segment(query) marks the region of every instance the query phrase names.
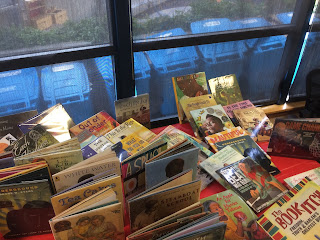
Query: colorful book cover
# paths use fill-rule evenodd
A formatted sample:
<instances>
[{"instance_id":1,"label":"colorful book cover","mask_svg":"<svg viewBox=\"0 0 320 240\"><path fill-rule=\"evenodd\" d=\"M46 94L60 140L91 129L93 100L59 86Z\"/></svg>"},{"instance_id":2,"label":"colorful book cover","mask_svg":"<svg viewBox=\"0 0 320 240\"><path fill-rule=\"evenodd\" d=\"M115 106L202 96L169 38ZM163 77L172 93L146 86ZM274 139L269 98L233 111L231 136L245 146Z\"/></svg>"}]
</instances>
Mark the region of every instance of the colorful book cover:
<instances>
[{"instance_id":1,"label":"colorful book cover","mask_svg":"<svg viewBox=\"0 0 320 240\"><path fill-rule=\"evenodd\" d=\"M208 90L205 72L197 72L199 73L190 74L176 77L172 77L172 80L175 97L178 115L180 123L181 124L183 120L184 116L183 111L180 105L180 100L183 99L195 97L208 94Z\"/></svg>"},{"instance_id":2,"label":"colorful book cover","mask_svg":"<svg viewBox=\"0 0 320 240\"><path fill-rule=\"evenodd\" d=\"M115 103L116 120L121 124L131 118L132 118L143 125L148 128L150 128L150 108L149 95L150 94L147 93L128 98L116 100Z\"/></svg>"},{"instance_id":3,"label":"colorful book cover","mask_svg":"<svg viewBox=\"0 0 320 240\"><path fill-rule=\"evenodd\" d=\"M225 112L222 106L220 105L217 105L209 107L190 111L190 113L192 116L199 130L200 134L204 137L210 135L229 129L233 128L234 126L232 122Z\"/></svg>"},{"instance_id":4,"label":"colorful book cover","mask_svg":"<svg viewBox=\"0 0 320 240\"><path fill-rule=\"evenodd\" d=\"M5 239L12 238L18 238L27 236L47 233L51 233L50 227L48 222L54 215L53 209L50 200L51 192L49 184L47 180L36 180L31 182L14 184L0 185L0 195L1 203L0 214L1 218L0 225L0 231Z\"/></svg>"},{"instance_id":5,"label":"colorful book cover","mask_svg":"<svg viewBox=\"0 0 320 240\"><path fill-rule=\"evenodd\" d=\"M218 150L219 151L225 147L229 145L245 157L250 157L253 159L257 162L272 175L276 175L280 173L280 171L271 160L271 157L263 151L263 149L254 141L253 141L251 137L247 135L243 136L215 143L215 145Z\"/></svg>"},{"instance_id":6,"label":"colorful book cover","mask_svg":"<svg viewBox=\"0 0 320 240\"><path fill-rule=\"evenodd\" d=\"M237 109L233 111L234 114L240 126L244 129L248 131L251 137L257 141L269 141L273 126L269 119L261 108L257 107L253 107L251 108L241 109Z\"/></svg>"},{"instance_id":7,"label":"colorful book cover","mask_svg":"<svg viewBox=\"0 0 320 240\"><path fill-rule=\"evenodd\" d=\"M226 223L227 225L226 231L224 237L225 240L247 239L251 239L249 235L251 234L250 227L253 221L257 219L256 215L248 206L234 191L230 190L226 190L217 194L204 198L199 201L204 205L204 210L209 212L218 214L220 221Z\"/></svg>"},{"instance_id":8,"label":"colorful book cover","mask_svg":"<svg viewBox=\"0 0 320 240\"><path fill-rule=\"evenodd\" d=\"M231 75L227 75L215 78L208 80L208 83L212 94L217 103L217 104L221 104L223 106L229 105L235 103L243 101L243 99L241 91L235 74L229 74Z\"/></svg>"},{"instance_id":9,"label":"colorful book cover","mask_svg":"<svg viewBox=\"0 0 320 240\"><path fill-rule=\"evenodd\" d=\"M108 148L112 146L113 144L104 136L100 136L96 138L91 142L81 148L84 160L91 157L106 150Z\"/></svg>"},{"instance_id":10,"label":"colorful book cover","mask_svg":"<svg viewBox=\"0 0 320 240\"><path fill-rule=\"evenodd\" d=\"M14 136L9 133L8 134L1 138L0 141L0 154L3 153L5 153L5 149L9 147L9 145L10 145L15 141L17 140Z\"/></svg>"},{"instance_id":11,"label":"colorful book cover","mask_svg":"<svg viewBox=\"0 0 320 240\"><path fill-rule=\"evenodd\" d=\"M218 150L215 145L215 143L222 141L229 140L238 137L243 136L248 134L239 126L230 129L210 135L205 137L206 141L212 148L216 153Z\"/></svg>"},{"instance_id":12,"label":"colorful book cover","mask_svg":"<svg viewBox=\"0 0 320 240\"><path fill-rule=\"evenodd\" d=\"M72 119L61 104L57 104L37 115L20 124L19 125L20 130L25 134L31 130L34 127L39 124L42 126L53 136L60 142L62 142L71 138L70 134L69 129L75 125Z\"/></svg>"},{"instance_id":13,"label":"colorful book cover","mask_svg":"<svg viewBox=\"0 0 320 240\"><path fill-rule=\"evenodd\" d=\"M201 139L198 128L197 127L191 114L190 115L190 111L198 109L212 106L217 105L216 101L214 99L211 94L206 94L208 95L203 95L195 97L189 98L184 98L180 100L180 104L182 109L183 109L185 115L191 126L195 136L200 139Z\"/></svg>"},{"instance_id":14,"label":"colorful book cover","mask_svg":"<svg viewBox=\"0 0 320 240\"><path fill-rule=\"evenodd\" d=\"M152 142L150 141L157 135L150 130L139 123L135 120L131 118L129 119L112 130L104 135L108 140L115 144L117 143L127 136L134 133L135 134L142 139L148 142Z\"/></svg>"},{"instance_id":15,"label":"colorful book cover","mask_svg":"<svg viewBox=\"0 0 320 240\"><path fill-rule=\"evenodd\" d=\"M23 136L23 132L20 129L18 125L29 119L34 116L38 114L37 110L31 110L33 111L29 111L15 114L6 116L0 117L0 137L3 137L9 133L13 135L15 138L19 138Z\"/></svg>"},{"instance_id":16,"label":"colorful book cover","mask_svg":"<svg viewBox=\"0 0 320 240\"><path fill-rule=\"evenodd\" d=\"M75 135L79 135L81 132L87 129L88 130L94 134L98 134L98 136L104 135L105 134L116 127L120 124L115 120L107 113L104 111L102 111L98 113L78 124L70 128L70 132Z\"/></svg>"},{"instance_id":17,"label":"colorful book cover","mask_svg":"<svg viewBox=\"0 0 320 240\"><path fill-rule=\"evenodd\" d=\"M289 177L283 180L291 187L293 187L296 185L306 177L307 177L315 183L319 185L320 187L320 167L295 175L290 177Z\"/></svg>"},{"instance_id":18,"label":"colorful book cover","mask_svg":"<svg viewBox=\"0 0 320 240\"><path fill-rule=\"evenodd\" d=\"M247 204L257 212L259 212L271 205L287 191L286 187L281 184L278 180L271 175L263 168L256 162L249 157L246 158L228 165L216 171L232 188L236 193L244 199Z\"/></svg>"},{"instance_id":19,"label":"colorful book cover","mask_svg":"<svg viewBox=\"0 0 320 240\"><path fill-rule=\"evenodd\" d=\"M320 156L320 123L315 122L290 120L277 118L275 121L273 130L267 150L270 155L308 159L319 160Z\"/></svg>"},{"instance_id":20,"label":"colorful book cover","mask_svg":"<svg viewBox=\"0 0 320 240\"><path fill-rule=\"evenodd\" d=\"M269 208L258 220L258 224L267 231L270 236L275 240L280 239L286 239L290 240L299 239L303 240L320 239L319 228L320 230L320 187L316 184L306 177L292 189Z\"/></svg>"},{"instance_id":21,"label":"colorful book cover","mask_svg":"<svg viewBox=\"0 0 320 240\"><path fill-rule=\"evenodd\" d=\"M250 100L246 100L238 102L229 105L223 106L223 107L227 114L233 122L235 125L239 125L238 121L237 120L234 115L233 111L237 109L243 109L250 108L254 107Z\"/></svg>"}]
</instances>

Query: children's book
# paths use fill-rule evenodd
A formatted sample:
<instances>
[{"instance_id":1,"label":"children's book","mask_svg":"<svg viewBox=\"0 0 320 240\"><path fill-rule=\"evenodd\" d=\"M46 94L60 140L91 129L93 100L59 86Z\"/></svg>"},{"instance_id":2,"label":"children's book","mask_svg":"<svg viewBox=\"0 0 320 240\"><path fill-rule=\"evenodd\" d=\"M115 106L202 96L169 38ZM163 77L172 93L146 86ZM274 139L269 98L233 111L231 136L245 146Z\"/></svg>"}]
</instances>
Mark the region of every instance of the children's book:
<instances>
[{"instance_id":1,"label":"children's book","mask_svg":"<svg viewBox=\"0 0 320 240\"><path fill-rule=\"evenodd\" d=\"M307 177L315 183L319 185L320 185L320 167L313 169L296 175L289 177L285 179L284 178L285 183L289 185L288 186L292 188L293 187L296 185L306 177Z\"/></svg>"},{"instance_id":2,"label":"children's book","mask_svg":"<svg viewBox=\"0 0 320 240\"><path fill-rule=\"evenodd\" d=\"M206 141L212 148L216 153L218 150L215 145L215 143L231 139L242 136L247 135L247 134L242 128L238 126L230 129L210 135L205 137Z\"/></svg>"},{"instance_id":3,"label":"children's book","mask_svg":"<svg viewBox=\"0 0 320 240\"><path fill-rule=\"evenodd\" d=\"M150 128L150 108L149 95L150 94L147 93L136 96L122 99L120 99L115 101L115 105L116 119L120 124L126 121L131 118L132 118L143 125L148 128Z\"/></svg>"},{"instance_id":4,"label":"children's book","mask_svg":"<svg viewBox=\"0 0 320 240\"><path fill-rule=\"evenodd\" d=\"M190 113L192 116L197 126L199 131L203 138L206 136L214 134L220 132L224 131L224 130L233 128L234 126L232 122L225 112L222 106L220 105L216 105L214 106L208 107L190 111Z\"/></svg>"},{"instance_id":5,"label":"children's book","mask_svg":"<svg viewBox=\"0 0 320 240\"><path fill-rule=\"evenodd\" d=\"M190 111L202 108L213 106L217 104L211 94L206 94L208 95L203 95L195 97L189 98L184 98L180 100L180 104L186 117L186 118L189 122L191 126L195 136L199 139L201 139L199 131L197 126L191 114L190 115Z\"/></svg>"},{"instance_id":6,"label":"children's book","mask_svg":"<svg viewBox=\"0 0 320 240\"><path fill-rule=\"evenodd\" d=\"M217 103L218 104L222 104L220 105L224 106L243 101L242 94L235 74L229 74L231 75L227 75L215 78L208 80L208 83L212 94Z\"/></svg>"},{"instance_id":7,"label":"children's book","mask_svg":"<svg viewBox=\"0 0 320 240\"><path fill-rule=\"evenodd\" d=\"M273 130L267 150L267 153L271 155L290 157L297 158L320 160L320 123L315 122L290 120L277 118L275 121Z\"/></svg>"},{"instance_id":8,"label":"children's book","mask_svg":"<svg viewBox=\"0 0 320 240\"><path fill-rule=\"evenodd\" d=\"M250 108L254 107L250 100L246 100L238 102L229 105L223 106L224 109L229 117L236 126L239 125L239 124L233 112L234 110L239 109L243 109Z\"/></svg>"},{"instance_id":9,"label":"children's book","mask_svg":"<svg viewBox=\"0 0 320 240\"><path fill-rule=\"evenodd\" d=\"M8 134L1 138L0 141L0 154L3 153L5 153L5 149L10 145L17 140L16 138L9 133Z\"/></svg>"},{"instance_id":10,"label":"children's book","mask_svg":"<svg viewBox=\"0 0 320 240\"><path fill-rule=\"evenodd\" d=\"M111 147L113 144L104 136L100 136L96 138L91 142L81 148L83 157L85 159L89 158L95 155L104 151L108 148L112 148Z\"/></svg>"},{"instance_id":11,"label":"children's book","mask_svg":"<svg viewBox=\"0 0 320 240\"><path fill-rule=\"evenodd\" d=\"M319 239L320 237L319 231L320 227L320 187L316 184L306 177L286 194L275 203L260 216L258 220L258 224L267 231L270 236L275 240L280 239L297 239L302 240Z\"/></svg>"},{"instance_id":12,"label":"children's book","mask_svg":"<svg viewBox=\"0 0 320 240\"><path fill-rule=\"evenodd\" d=\"M250 157L260 164L263 168L267 170L270 174L275 175L280 173L280 171L274 164L271 160L271 157L263 151L263 149L254 141L253 141L251 137L247 135L244 136L235 138L215 143L215 145L218 150L219 151L225 147L229 145L245 157Z\"/></svg>"},{"instance_id":13,"label":"children's book","mask_svg":"<svg viewBox=\"0 0 320 240\"><path fill-rule=\"evenodd\" d=\"M50 134L60 142L62 142L71 138L69 131L69 129L75 125L72 119L60 103L55 105L35 116L30 118L19 125L20 130L25 134L28 132L38 124L45 128Z\"/></svg>"},{"instance_id":14,"label":"children's book","mask_svg":"<svg viewBox=\"0 0 320 240\"><path fill-rule=\"evenodd\" d=\"M79 135L82 131L87 130L92 133L96 136L100 136L105 134L116 127L120 124L110 116L107 112L103 111L102 111L98 113L71 128L70 127L70 132L74 135Z\"/></svg>"},{"instance_id":15,"label":"children's book","mask_svg":"<svg viewBox=\"0 0 320 240\"><path fill-rule=\"evenodd\" d=\"M184 118L184 116L183 111L180 105L180 100L194 97L208 94L208 90L205 72L201 72L197 73L191 74L175 77L172 77L172 80L175 97L178 115L180 124L181 124Z\"/></svg>"},{"instance_id":16,"label":"children's book","mask_svg":"<svg viewBox=\"0 0 320 240\"><path fill-rule=\"evenodd\" d=\"M231 187L236 193L244 199L247 204L257 212L261 211L275 202L279 198L287 191L286 187L281 184L278 180L271 175L260 165L249 157L247 157L241 160L230 164L216 171Z\"/></svg>"}]
</instances>

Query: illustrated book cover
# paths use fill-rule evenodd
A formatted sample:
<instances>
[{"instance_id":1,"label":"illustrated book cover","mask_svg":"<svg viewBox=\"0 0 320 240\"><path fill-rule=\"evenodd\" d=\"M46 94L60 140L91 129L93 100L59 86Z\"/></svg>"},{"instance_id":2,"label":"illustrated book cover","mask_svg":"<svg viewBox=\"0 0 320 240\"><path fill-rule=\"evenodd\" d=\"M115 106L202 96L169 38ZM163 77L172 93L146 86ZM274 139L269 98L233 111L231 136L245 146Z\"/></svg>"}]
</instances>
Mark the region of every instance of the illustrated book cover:
<instances>
[{"instance_id":1,"label":"illustrated book cover","mask_svg":"<svg viewBox=\"0 0 320 240\"><path fill-rule=\"evenodd\" d=\"M184 114L182 109L180 105L180 100L183 99L195 97L208 94L208 90L205 72L197 72L199 73L195 73L181 76L173 77L172 78L173 87L174 91L177 109L179 121L181 125L184 118Z\"/></svg>"},{"instance_id":2,"label":"illustrated book cover","mask_svg":"<svg viewBox=\"0 0 320 240\"><path fill-rule=\"evenodd\" d=\"M96 138L91 142L87 143L86 145L81 148L84 160L91 157L106 150L107 148L111 148L111 147L113 144L104 136L100 136Z\"/></svg>"},{"instance_id":3,"label":"illustrated book cover","mask_svg":"<svg viewBox=\"0 0 320 240\"><path fill-rule=\"evenodd\" d=\"M5 149L7 149L11 144L17 140L14 136L9 133L8 134L1 138L0 141L0 154L5 153Z\"/></svg>"},{"instance_id":4,"label":"illustrated book cover","mask_svg":"<svg viewBox=\"0 0 320 240\"><path fill-rule=\"evenodd\" d=\"M250 100L245 100L243 101L237 102L229 105L223 106L224 109L229 117L235 125L239 125L238 121L237 120L234 115L233 111L237 109L243 109L255 107L251 102Z\"/></svg>"},{"instance_id":5,"label":"illustrated book cover","mask_svg":"<svg viewBox=\"0 0 320 240\"><path fill-rule=\"evenodd\" d=\"M237 194L243 198L248 205L254 209L254 211L259 212L271 205L279 198L285 193L287 192L287 188L281 184L278 180L271 175L263 168L256 162L249 157L246 158L228 165L216 171L232 188Z\"/></svg>"},{"instance_id":6,"label":"illustrated book cover","mask_svg":"<svg viewBox=\"0 0 320 240\"><path fill-rule=\"evenodd\" d=\"M284 178L285 183L292 188L293 187L296 185L306 177L307 177L315 183L319 185L320 187L320 167L313 169L296 175L289 177L285 179Z\"/></svg>"},{"instance_id":7,"label":"illustrated book cover","mask_svg":"<svg viewBox=\"0 0 320 240\"><path fill-rule=\"evenodd\" d=\"M243 99L241 91L235 74L229 74L231 75L227 75L207 80L210 88L211 93L218 104L220 104L223 106L229 105L235 103L243 101Z\"/></svg>"},{"instance_id":8,"label":"illustrated book cover","mask_svg":"<svg viewBox=\"0 0 320 240\"><path fill-rule=\"evenodd\" d=\"M150 108L149 95L150 94L147 93L143 94L132 97L121 99L115 101L115 105L116 119L120 124L126 121L131 118L132 118L141 124L148 128L150 128Z\"/></svg>"},{"instance_id":9,"label":"illustrated book cover","mask_svg":"<svg viewBox=\"0 0 320 240\"><path fill-rule=\"evenodd\" d=\"M293 239L309 240L313 239L316 240L320 238L319 230L320 226L320 187L316 184L306 177L286 194L275 203L260 216L258 220L258 224L267 231L273 240L282 239L295 240Z\"/></svg>"}]
</instances>

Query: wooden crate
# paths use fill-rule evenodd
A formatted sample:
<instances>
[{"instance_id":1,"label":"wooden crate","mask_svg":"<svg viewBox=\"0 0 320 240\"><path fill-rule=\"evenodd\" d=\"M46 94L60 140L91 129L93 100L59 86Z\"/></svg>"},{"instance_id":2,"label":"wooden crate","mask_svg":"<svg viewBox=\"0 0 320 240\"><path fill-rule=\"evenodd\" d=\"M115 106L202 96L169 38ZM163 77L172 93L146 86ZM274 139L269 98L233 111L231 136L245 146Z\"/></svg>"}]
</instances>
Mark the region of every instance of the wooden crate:
<instances>
[{"instance_id":1,"label":"wooden crate","mask_svg":"<svg viewBox=\"0 0 320 240\"><path fill-rule=\"evenodd\" d=\"M52 16L53 25L54 24L62 24L66 22L68 20L67 11L63 9L55 9L47 13Z\"/></svg>"},{"instance_id":2,"label":"wooden crate","mask_svg":"<svg viewBox=\"0 0 320 240\"><path fill-rule=\"evenodd\" d=\"M43 14L45 15L42 15L36 18L32 19L32 25L38 29L40 30L44 30L47 29L52 26L53 22L52 21L52 16L48 14Z\"/></svg>"}]
</instances>

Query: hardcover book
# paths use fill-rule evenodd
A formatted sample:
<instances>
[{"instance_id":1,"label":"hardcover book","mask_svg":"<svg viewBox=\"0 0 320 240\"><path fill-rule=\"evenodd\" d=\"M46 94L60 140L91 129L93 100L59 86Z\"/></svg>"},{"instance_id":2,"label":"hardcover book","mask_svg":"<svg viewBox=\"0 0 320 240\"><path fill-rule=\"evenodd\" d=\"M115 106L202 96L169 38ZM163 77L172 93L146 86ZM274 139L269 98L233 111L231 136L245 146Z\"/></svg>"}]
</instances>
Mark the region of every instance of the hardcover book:
<instances>
[{"instance_id":1,"label":"hardcover book","mask_svg":"<svg viewBox=\"0 0 320 240\"><path fill-rule=\"evenodd\" d=\"M319 160L320 156L319 144L320 142L320 123L314 122L289 120L276 118L273 130L267 150L267 152L271 155L290 157L297 158Z\"/></svg>"},{"instance_id":2,"label":"hardcover book","mask_svg":"<svg viewBox=\"0 0 320 240\"><path fill-rule=\"evenodd\" d=\"M208 94L208 90L205 72L201 72L197 73L191 74L175 77L172 77L172 80L175 97L178 115L180 124L181 124L184 118L184 116L183 111L180 105L180 100L194 97Z\"/></svg>"},{"instance_id":3,"label":"hardcover book","mask_svg":"<svg viewBox=\"0 0 320 240\"><path fill-rule=\"evenodd\" d=\"M96 138L91 142L81 148L84 160L91 157L106 150L106 149L111 147L113 145L107 138L103 136L100 136Z\"/></svg>"},{"instance_id":4,"label":"hardcover book","mask_svg":"<svg viewBox=\"0 0 320 240\"><path fill-rule=\"evenodd\" d=\"M233 112L234 110L239 109L243 109L250 108L254 107L250 100L245 100L243 101L237 102L229 105L223 106L224 109L229 117L233 122L235 125L239 125L239 124Z\"/></svg>"},{"instance_id":5,"label":"hardcover book","mask_svg":"<svg viewBox=\"0 0 320 240\"><path fill-rule=\"evenodd\" d=\"M131 118L132 118L143 125L148 128L150 128L150 110L149 95L150 94L147 93L128 98L116 100L115 103L116 120L121 124Z\"/></svg>"},{"instance_id":6,"label":"hardcover book","mask_svg":"<svg viewBox=\"0 0 320 240\"><path fill-rule=\"evenodd\" d=\"M274 240L279 239L297 239L302 240L319 239L320 237L319 231L320 225L320 213L319 215L320 207L320 187L316 184L306 177L292 189L269 208L258 220L258 224L268 232L268 233Z\"/></svg>"},{"instance_id":7,"label":"hardcover book","mask_svg":"<svg viewBox=\"0 0 320 240\"><path fill-rule=\"evenodd\" d=\"M5 149L9 147L9 144L10 146L13 142L17 140L16 138L9 133L8 134L1 138L0 141L0 154L5 152Z\"/></svg>"},{"instance_id":8,"label":"hardcover book","mask_svg":"<svg viewBox=\"0 0 320 240\"><path fill-rule=\"evenodd\" d=\"M320 167L313 169L296 175L289 177L285 179L284 178L285 183L289 185L291 188L298 184L301 181L306 177L307 177L315 183L319 185L320 187Z\"/></svg>"},{"instance_id":9,"label":"hardcover book","mask_svg":"<svg viewBox=\"0 0 320 240\"><path fill-rule=\"evenodd\" d=\"M229 74L231 75L227 75L215 78L208 80L208 83L212 94L217 103L217 104L221 104L223 106L229 105L235 103L243 101L242 94L235 74Z\"/></svg>"},{"instance_id":10,"label":"hardcover book","mask_svg":"<svg viewBox=\"0 0 320 240\"><path fill-rule=\"evenodd\" d=\"M257 212L261 211L275 202L279 198L287 191L286 187L281 184L278 180L271 175L263 168L256 162L249 157L246 158L228 165L216 171L232 188L236 193L244 199L247 204Z\"/></svg>"}]
</instances>

